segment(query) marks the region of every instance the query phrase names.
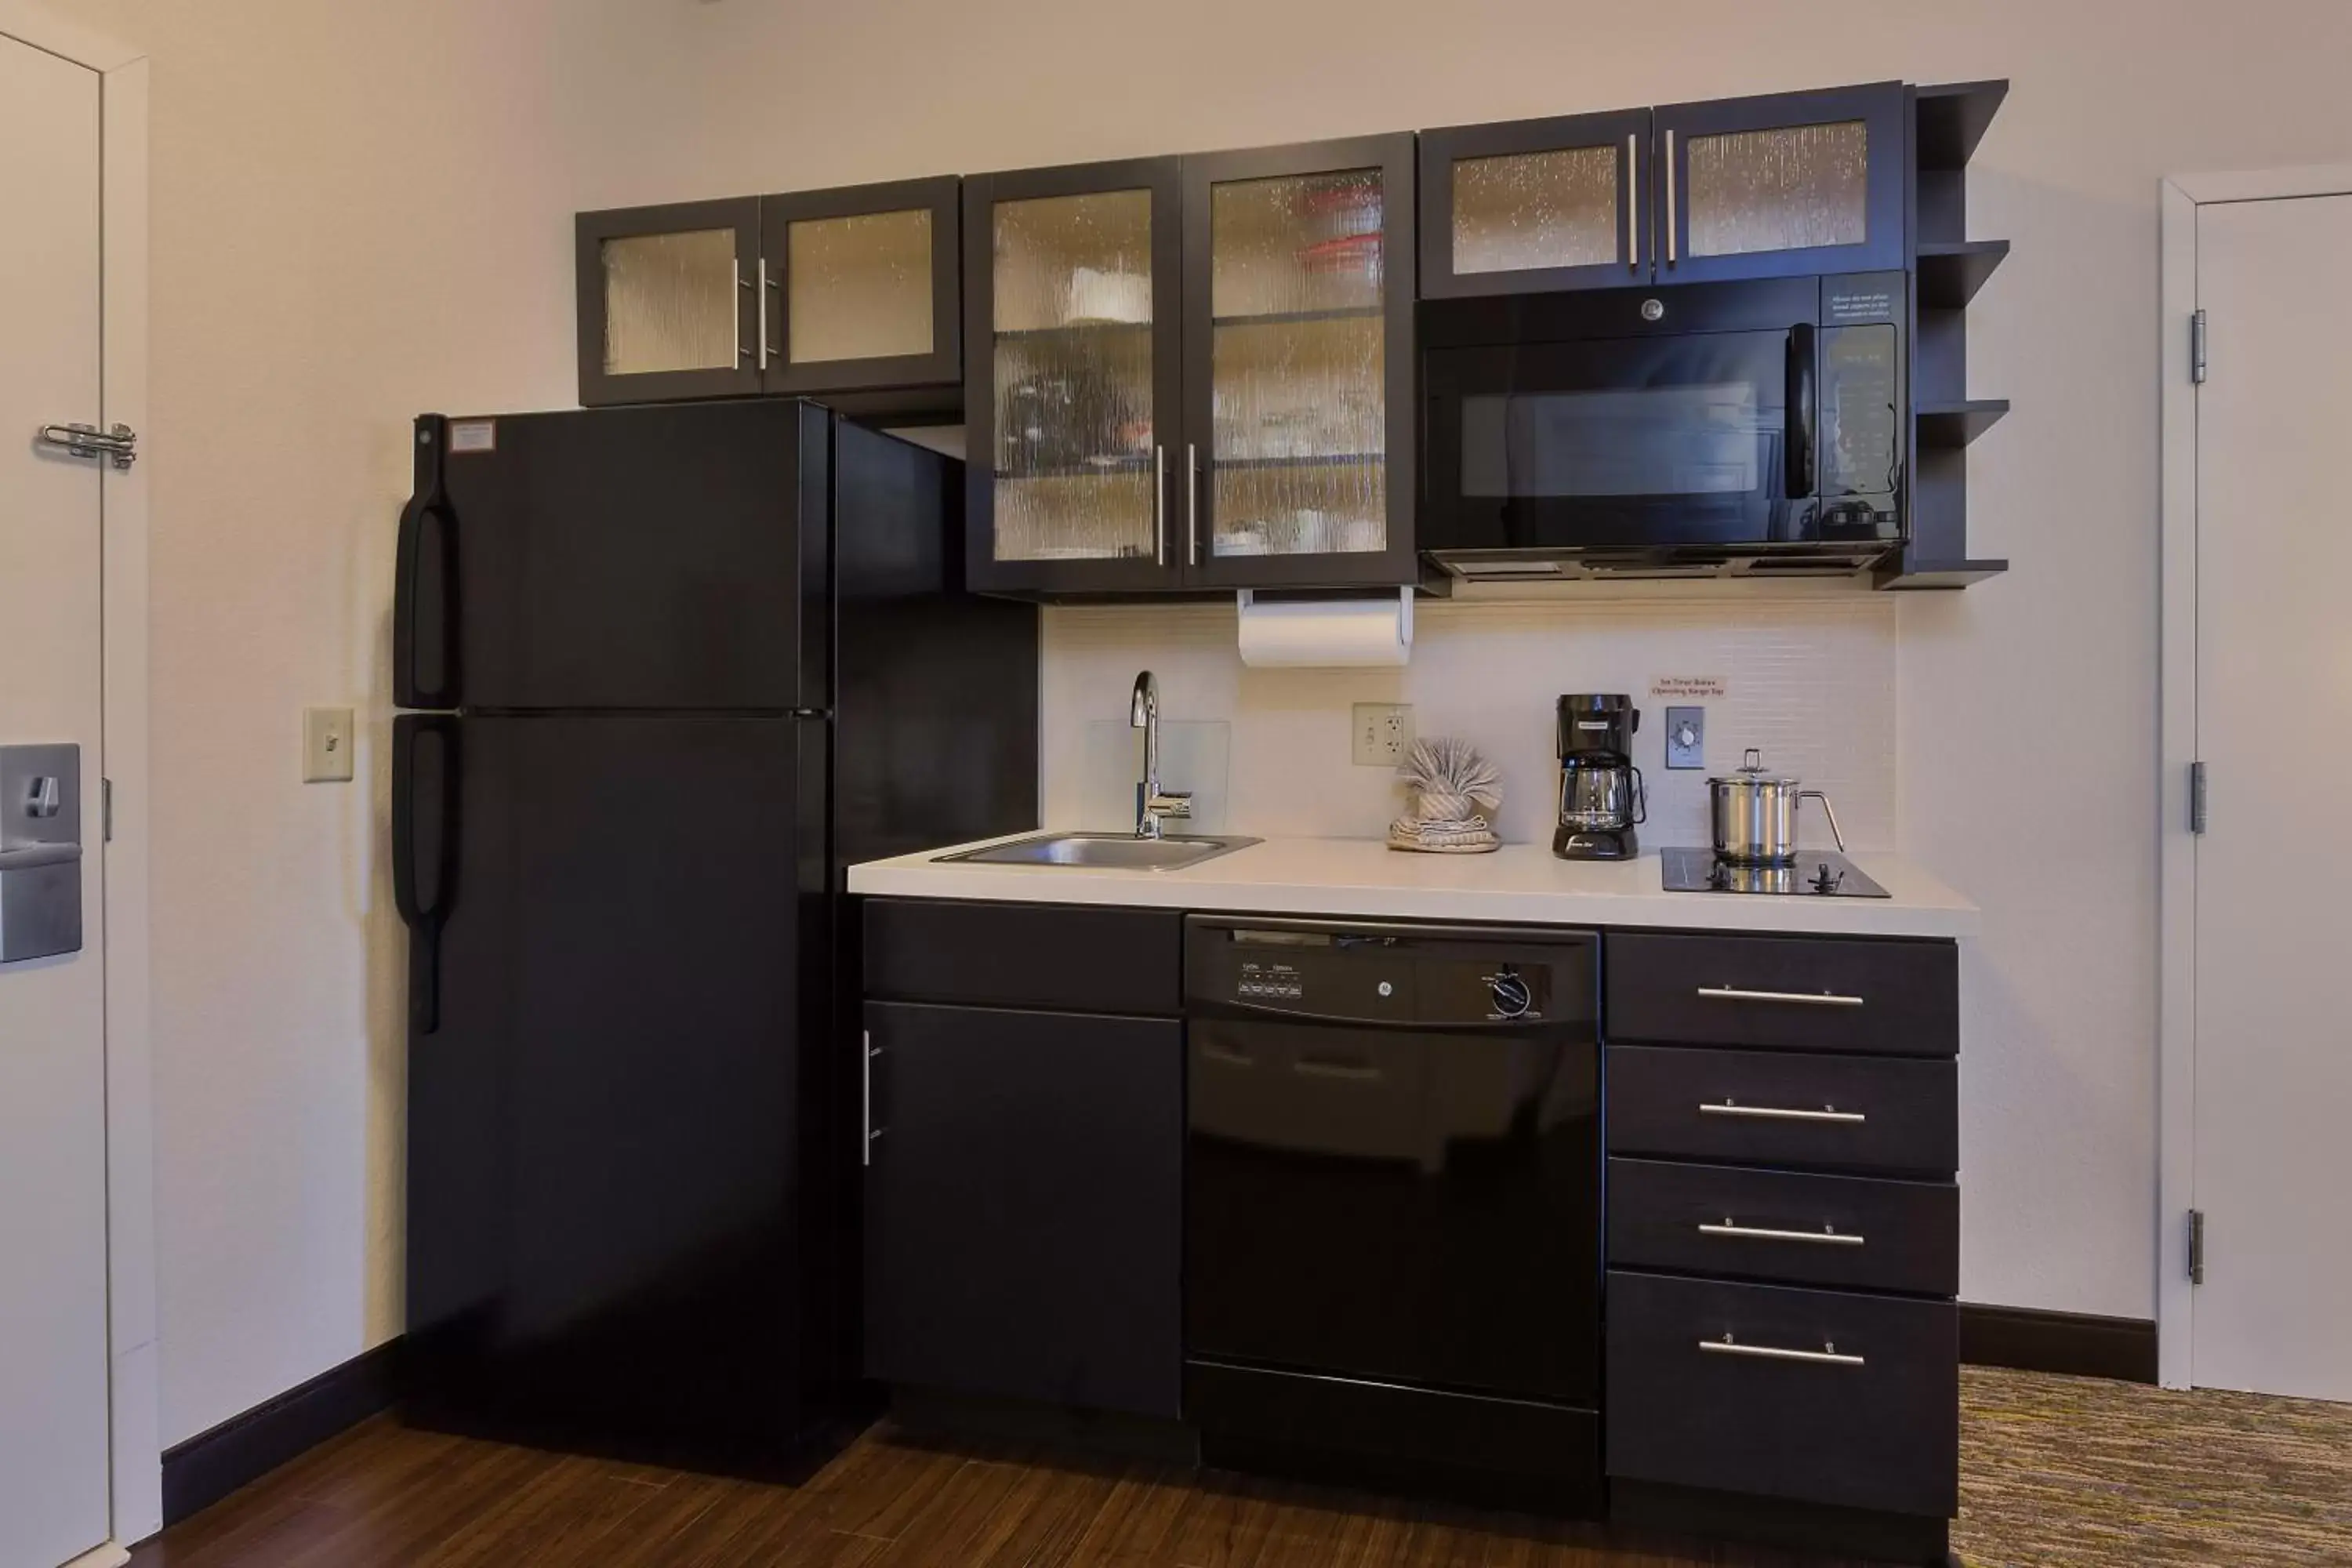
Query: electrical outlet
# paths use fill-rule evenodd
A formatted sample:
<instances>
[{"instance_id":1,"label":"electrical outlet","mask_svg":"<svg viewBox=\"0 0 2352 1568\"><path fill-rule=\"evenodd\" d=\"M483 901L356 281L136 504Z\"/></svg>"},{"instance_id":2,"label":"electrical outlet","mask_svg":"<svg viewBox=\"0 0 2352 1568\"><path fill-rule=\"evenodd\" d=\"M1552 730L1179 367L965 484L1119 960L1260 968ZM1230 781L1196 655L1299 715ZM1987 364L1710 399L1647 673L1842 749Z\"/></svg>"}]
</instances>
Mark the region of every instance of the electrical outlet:
<instances>
[{"instance_id":1,"label":"electrical outlet","mask_svg":"<svg viewBox=\"0 0 2352 1568\"><path fill-rule=\"evenodd\" d=\"M304 710L303 736L304 783L349 782L353 778L353 713L351 708L311 708Z\"/></svg>"},{"instance_id":2,"label":"electrical outlet","mask_svg":"<svg viewBox=\"0 0 2352 1568\"><path fill-rule=\"evenodd\" d=\"M1402 765L1412 749L1414 734L1412 706L1405 704L1358 703L1352 706L1351 758L1354 764L1394 768Z\"/></svg>"}]
</instances>

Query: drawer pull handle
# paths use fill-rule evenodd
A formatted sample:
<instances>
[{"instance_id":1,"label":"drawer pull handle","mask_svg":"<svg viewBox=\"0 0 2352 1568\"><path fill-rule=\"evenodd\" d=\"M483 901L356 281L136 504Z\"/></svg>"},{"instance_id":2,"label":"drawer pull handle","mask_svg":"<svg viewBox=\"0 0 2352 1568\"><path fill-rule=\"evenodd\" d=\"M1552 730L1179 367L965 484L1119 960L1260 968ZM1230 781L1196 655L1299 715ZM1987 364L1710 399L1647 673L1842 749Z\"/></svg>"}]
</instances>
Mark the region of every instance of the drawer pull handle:
<instances>
[{"instance_id":1,"label":"drawer pull handle","mask_svg":"<svg viewBox=\"0 0 2352 1568\"><path fill-rule=\"evenodd\" d=\"M1759 1002L1834 1007L1860 1007L1865 1005L1864 997L1832 993L1793 993L1747 989L1728 986L1710 987L1697 987L1696 994L1702 998L1719 1001Z\"/></svg>"},{"instance_id":2,"label":"drawer pull handle","mask_svg":"<svg viewBox=\"0 0 2352 1568\"><path fill-rule=\"evenodd\" d=\"M1865 1237L1860 1234L1840 1233L1826 1228L1821 1231L1793 1230L1742 1226L1727 1217L1720 1223L1700 1223L1696 1228L1701 1234L1710 1236L1855 1247L1865 1246Z\"/></svg>"},{"instance_id":3,"label":"drawer pull handle","mask_svg":"<svg viewBox=\"0 0 2352 1568\"><path fill-rule=\"evenodd\" d=\"M1759 1120L1846 1124L1861 1124L1866 1121L1865 1112L1840 1111L1832 1107L1816 1110L1792 1108L1742 1106L1727 1100L1721 1103L1701 1103L1697 1108L1700 1114Z\"/></svg>"},{"instance_id":4,"label":"drawer pull handle","mask_svg":"<svg viewBox=\"0 0 2352 1568\"><path fill-rule=\"evenodd\" d=\"M1833 1342L1825 1342L1822 1350L1815 1351L1737 1343L1727 1332L1719 1341L1703 1340L1696 1342L1701 1352L1753 1358L1830 1365L1862 1366L1866 1363L1864 1356L1836 1352Z\"/></svg>"}]
</instances>

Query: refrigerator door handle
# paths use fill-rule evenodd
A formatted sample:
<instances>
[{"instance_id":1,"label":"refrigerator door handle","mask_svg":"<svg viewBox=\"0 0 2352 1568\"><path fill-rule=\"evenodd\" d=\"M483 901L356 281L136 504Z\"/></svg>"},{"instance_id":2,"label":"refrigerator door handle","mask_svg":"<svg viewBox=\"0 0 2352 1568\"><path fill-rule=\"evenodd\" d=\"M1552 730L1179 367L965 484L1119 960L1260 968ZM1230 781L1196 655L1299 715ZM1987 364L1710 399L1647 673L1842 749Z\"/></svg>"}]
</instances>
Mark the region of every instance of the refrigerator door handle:
<instances>
[{"instance_id":1,"label":"refrigerator door handle","mask_svg":"<svg viewBox=\"0 0 2352 1568\"><path fill-rule=\"evenodd\" d=\"M459 705L457 630L457 582L456 519L447 496L444 462L448 422L442 415L424 415L415 421L413 494L400 517L396 563L394 669L396 706L418 709L449 709Z\"/></svg>"},{"instance_id":2,"label":"refrigerator door handle","mask_svg":"<svg viewBox=\"0 0 2352 1568\"><path fill-rule=\"evenodd\" d=\"M440 935L455 894L458 831L459 727L453 716L405 714L395 722L394 739L393 872L395 909L410 931L410 1018L417 1033L431 1034L438 1028ZM420 750L430 767L420 789ZM429 866L424 863L426 845L431 850Z\"/></svg>"}]
</instances>

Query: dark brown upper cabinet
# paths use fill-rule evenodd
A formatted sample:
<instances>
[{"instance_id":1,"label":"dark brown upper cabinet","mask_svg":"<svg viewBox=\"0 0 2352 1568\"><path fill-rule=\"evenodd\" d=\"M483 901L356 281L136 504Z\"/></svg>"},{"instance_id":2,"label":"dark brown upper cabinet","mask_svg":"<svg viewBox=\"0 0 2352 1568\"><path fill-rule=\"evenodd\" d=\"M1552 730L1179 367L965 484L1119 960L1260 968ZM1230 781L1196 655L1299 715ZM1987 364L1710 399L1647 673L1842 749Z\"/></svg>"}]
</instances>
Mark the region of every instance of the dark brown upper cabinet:
<instances>
[{"instance_id":1,"label":"dark brown upper cabinet","mask_svg":"<svg viewBox=\"0 0 2352 1568\"><path fill-rule=\"evenodd\" d=\"M1393 586L1413 582L1413 138L1402 134L1290 147L974 176L965 182L969 576L975 589L1053 597L1248 588Z\"/></svg>"},{"instance_id":2,"label":"dark brown upper cabinet","mask_svg":"<svg viewBox=\"0 0 2352 1568\"><path fill-rule=\"evenodd\" d=\"M1425 131L1420 136L1421 291L1425 298L1455 298L1571 289L1619 287L1648 282L1656 247L1655 206L1643 183L1657 180L1650 110L1637 110Z\"/></svg>"},{"instance_id":3,"label":"dark brown upper cabinet","mask_svg":"<svg viewBox=\"0 0 2352 1568\"><path fill-rule=\"evenodd\" d=\"M798 393L952 384L961 376L959 278L960 179L943 177L767 196L760 204L764 283L771 294L765 315L772 334L764 359L764 392Z\"/></svg>"},{"instance_id":4,"label":"dark brown upper cabinet","mask_svg":"<svg viewBox=\"0 0 2352 1568\"><path fill-rule=\"evenodd\" d=\"M1658 215L1661 242L1654 277L1658 282L1706 281L1902 268L1907 262L1906 212L1909 168L1908 98L1901 81L1841 89L1660 107L1652 111L1658 162L1664 179Z\"/></svg>"},{"instance_id":5,"label":"dark brown upper cabinet","mask_svg":"<svg viewBox=\"0 0 2352 1568\"><path fill-rule=\"evenodd\" d=\"M862 393L875 389L951 385L961 377L957 178L949 176L859 187L580 214L576 220L576 276L581 402L586 406L743 395Z\"/></svg>"},{"instance_id":6,"label":"dark brown upper cabinet","mask_svg":"<svg viewBox=\"0 0 2352 1568\"><path fill-rule=\"evenodd\" d=\"M1166 590L1181 584L1181 537L1171 540L1170 455L1181 452L1181 193L1178 160L1167 157L971 176L964 183L968 584L978 591L1058 595Z\"/></svg>"},{"instance_id":7,"label":"dark brown upper cabinet","mask_svg":"<svg viewBox=\"0 0 2352 1568\"><path fill-rule=\"evenodd\" d=\"M743 198L578 214L575 226L580 395L583 406L757 393L760 389L758 269L760 251L760 204L756 198Z\"/></svg>"},{"instance_id":8,"label":"dark brown upper cabinet","mask_svg":"<svg viewBox=\"0 0 2352 1568\"><path fill-rule=\"evenodd\" d=\"M1909 166L1906 88L1895 83L1424 132L1421 138L1423 297L1438 298L1897 269L1906 265L1906 195Z\"/></svg>"}]
</instances>

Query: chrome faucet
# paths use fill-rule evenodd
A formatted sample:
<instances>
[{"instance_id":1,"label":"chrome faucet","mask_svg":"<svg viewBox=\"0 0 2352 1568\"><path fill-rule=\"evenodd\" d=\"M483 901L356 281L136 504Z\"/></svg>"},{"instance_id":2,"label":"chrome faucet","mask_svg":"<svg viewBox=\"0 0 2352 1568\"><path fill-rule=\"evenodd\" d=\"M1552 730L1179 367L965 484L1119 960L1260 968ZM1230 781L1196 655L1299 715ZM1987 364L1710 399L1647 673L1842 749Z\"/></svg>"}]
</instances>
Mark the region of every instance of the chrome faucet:
<instances>
[{"instance_id":1,"label":"chrome faucet","mask_svg":"<svg viewBox=\"0 0 2352 1568\"><path fill-rule=\"evenodd\" d=\"M1145 731L1143 776L1138 786L1138 810L1135 832L1138 838L1157 839L1163 837L1163 817L1189 818L1192 813L1191 791L1163 791L1160 779L1159 743L1159 708L1156 681L1150 670L1139 672L1131 693L1130 725Z\"/></svg>"}]
</instances>

